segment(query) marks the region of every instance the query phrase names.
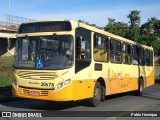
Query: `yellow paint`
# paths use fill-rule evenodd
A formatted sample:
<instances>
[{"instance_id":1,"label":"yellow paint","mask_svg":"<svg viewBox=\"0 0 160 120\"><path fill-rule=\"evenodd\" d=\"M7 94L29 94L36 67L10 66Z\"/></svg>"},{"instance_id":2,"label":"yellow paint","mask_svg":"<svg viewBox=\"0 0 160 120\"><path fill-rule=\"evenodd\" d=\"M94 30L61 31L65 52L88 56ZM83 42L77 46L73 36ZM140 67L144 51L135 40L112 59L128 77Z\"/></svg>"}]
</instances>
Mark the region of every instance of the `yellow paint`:
<instances>
[{"instance_id":1,"label":"yellow paint","mask_svg":"<svg viewBox=\"0 0 160 120\"><path fill-rule=\"evenodd\" d=\"M81 99L93 97L93 91L95 83L93 80L84 80L76 81L78 80L73 80L72 83L58 91L53 90L41 89L26 88L20 87L17 88L13 83L12 87L13 95L17 97L27 98L36 99L46 100L59 101L64 101L79 100ZM41 95L37 96L33 96L29 94L30 91L35 92L37 92ZM46 94L43 94L44 93Z\"/></svg>"},{"instance_id":2,"label":"yellow paint","mask_svg":"<svg viewBox=\"0 0 160 120\"><path fill-rule=\"evenodd\" d=\"M103 70L107 72L104 72L104 77L103 74L98 74L98 72L101 73L103 72L90 71L90 77L91 79L88 78L87 80L85 79L89 73L85 74L88 70L79 72L77 77L80 76L79 79L73 79L70 84L66 85L60 89L59 90L55 90L51 88L39 87L41 88L37 89L32 85L29 85L25 87L25 89L19 86L18 87L13 84L13 94L17 97L27 98L36 99L48 100L59 101L67 101L74 100L72 101L89 98L93 97L93 93L95 82L101 75L103 79L104 78L106 85L106 95L116 94L118 93L130 91L139 89L138 88L138 86L137 79L138 81L138 76L135 76L135 78L132 74L131 75L132 71L122 72L120 74L120 71L116 72L117 70L118 69L113 69L113 67L108 68L110 69L105 69ZM53 79L55 80L45 80L45 82L49 82L53 81L54 85L55 85L61 81L65 81L58 75L63 75L63 73L69 74L70 76L69 71L65 72L62 71L58 73L54 73L55 78ZM146 78L145 83L145 87L149 86L153 84L154 84L154 69L149 69L151 70L149 75ZM48 94L45 96L32 96L28 94L23 94L23 90L32 91L40 93L44 91L46 91ZM14 74L14 78L17 79L18 83L22 86L23 86L27 85L27 81L29 81L24 79L21 78L21 80L17 74L20 73L16 71ZM41 80L32 80L30 79L28 80L34 82L43 81ZM64 75L66 79L67 79L66 75ZM28 69L25 73L27 73ZM112 66L111 63L110 66ZM37 72L33 73L36 74L36 73ZM22 83L20 82L23 81ZM51 90L46 90L49 89ZM72 79L72 78L70 75L71 78Z\"/></svg>"},{"instance_id":3,"label":"yellow paint","mask_svg":"<svg viewBox=\"0 0 160 120\"><path fill-rule=\"evenodd\" d=\"M108 55L107 57L107 52L108 51L97 48L94 48L94 60L97 61L107 61L108 57L107 59Z\"/></svg>"}]
</instances>

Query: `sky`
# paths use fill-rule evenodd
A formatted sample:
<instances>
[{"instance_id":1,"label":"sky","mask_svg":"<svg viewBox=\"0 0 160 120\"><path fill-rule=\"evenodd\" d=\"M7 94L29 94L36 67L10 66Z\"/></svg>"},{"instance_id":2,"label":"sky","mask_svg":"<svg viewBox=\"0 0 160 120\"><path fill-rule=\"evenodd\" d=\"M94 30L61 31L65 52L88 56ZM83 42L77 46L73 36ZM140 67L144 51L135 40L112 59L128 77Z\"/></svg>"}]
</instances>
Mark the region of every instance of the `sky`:
<instances>
[{"instance_id":1,"label":"sky","mask_svg":"<svg viewBox=\"0 0 160 120\"><path fill-rule=\"evenodd\" d=\"M26 18L34 19L39 20L62 19L83 20L84 20L92 24L96 24L97 26L104 27L108 22L108 17L115 19L118 23L118 21L126 23L130 22L127 16L132 10L136 10L140 11L141 23L141 24L146 23L148 19L152 17L157 17L155 18L160 19L160 0L4 0L0 0L0 21L6 21L5 14L9 14ZM10 5L9 6L9 1L10 1Z\"/></svg>"}]
</instances>

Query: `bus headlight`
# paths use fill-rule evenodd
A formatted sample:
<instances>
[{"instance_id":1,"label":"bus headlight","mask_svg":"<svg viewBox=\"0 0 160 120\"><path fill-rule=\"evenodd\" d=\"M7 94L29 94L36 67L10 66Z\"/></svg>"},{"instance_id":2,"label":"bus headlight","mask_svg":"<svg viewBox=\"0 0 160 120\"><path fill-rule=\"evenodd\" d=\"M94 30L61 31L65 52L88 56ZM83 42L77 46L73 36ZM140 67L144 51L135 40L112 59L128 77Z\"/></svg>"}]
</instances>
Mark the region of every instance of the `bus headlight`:
<instances>
[{"instance_id":1,"label":"bus headlight","mask_svg":"<svg viewBox=\"0 0 160 120\"><path fill-rule=\"evenodd\" d=\"M63 82L62 82L57 85L57 89L59 89L63 87Z\"/></svg>"},{"instance_id":2,"label":"bus headlight","mask_svg":"<svg viewBox=\"0 0 160 120\"><path fill-rule=\"evenodd\" d=\"M71 79L66 79L68 80L65 80L64 84L66 85L70 83L71 81Z\"/></svg>"}]
</instances>

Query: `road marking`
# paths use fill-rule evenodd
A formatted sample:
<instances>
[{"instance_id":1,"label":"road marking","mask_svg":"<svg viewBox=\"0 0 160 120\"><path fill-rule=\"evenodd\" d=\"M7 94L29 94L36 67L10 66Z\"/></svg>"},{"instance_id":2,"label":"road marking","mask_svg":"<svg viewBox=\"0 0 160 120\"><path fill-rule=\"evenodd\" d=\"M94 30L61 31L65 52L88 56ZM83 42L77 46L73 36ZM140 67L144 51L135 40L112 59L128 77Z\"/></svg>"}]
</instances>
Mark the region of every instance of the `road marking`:
<instances>
[{"instance_id":1,"label":"road marking","mask_svg":"<svg viewBox=\"0 0 160 120\"><path fill-rule=\"evenodd\" d=\"M147 105L149 103L147 102L144 103L133 108L128 110L128 111L123 112L119 114L115 117L110 117L104 120L115 120L120 117L121 117L126 114L130 113L132 111L138 110L138 109Z\"/></svg>"}]
</instances>

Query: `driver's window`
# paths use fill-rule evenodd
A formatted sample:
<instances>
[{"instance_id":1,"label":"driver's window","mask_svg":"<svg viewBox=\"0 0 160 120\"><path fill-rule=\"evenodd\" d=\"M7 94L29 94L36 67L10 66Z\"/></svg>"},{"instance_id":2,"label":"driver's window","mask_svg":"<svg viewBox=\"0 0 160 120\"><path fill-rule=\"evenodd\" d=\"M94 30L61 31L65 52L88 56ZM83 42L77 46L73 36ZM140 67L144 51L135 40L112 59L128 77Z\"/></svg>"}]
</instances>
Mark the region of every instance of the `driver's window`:
<instances>
[{"instance_id":1,"label":"driver's window","mask_svg":"<svg viewBox=\"0 0 160 120\"><path fill-rule=\"evenodd\" d=\"M91 64L91 31L88 30L83 28L77 28L76 31L76 43L75 41L76 45L75 47L76 53L75 52L76 57L75 66L75 71L76 73L83 69L87 67Z\"/></svg>"},{"instance_id":2,"label":"driver's window","mask_svg":"<svg viewBox=\"0 0 160 120\"><path fill-rule=\"evenodd\" d=\"M90 60L91 58L91 32L87 30L82 28L78 28L77 30L76 37L76 58L80 60Z\"/></svg>"},{"instance_id":3,"label":"driver's window","mask_svg":"<svg viewBox=\"0 0 160 120\"><path fill-rule=\"evenodd\" d=\"M28 40L27 39L23 39L22 42L22 49L23 47L22 52L22 60L28 60Z\"/></svg>"},{"instance_id":4,"label":"driver's window","mask_svg":"<svg viewBox=\"0 0 160 120\"><path fill-rule=\"evenodd\" d=\"M23 39L21 45L22 43L22 49L21 47L22 51L22 60L33 60L33 58L32 53L33 55L35 50L34 45L34 41L32 41L28 38L25 38Z\"/></svg>"}]
</instances>

